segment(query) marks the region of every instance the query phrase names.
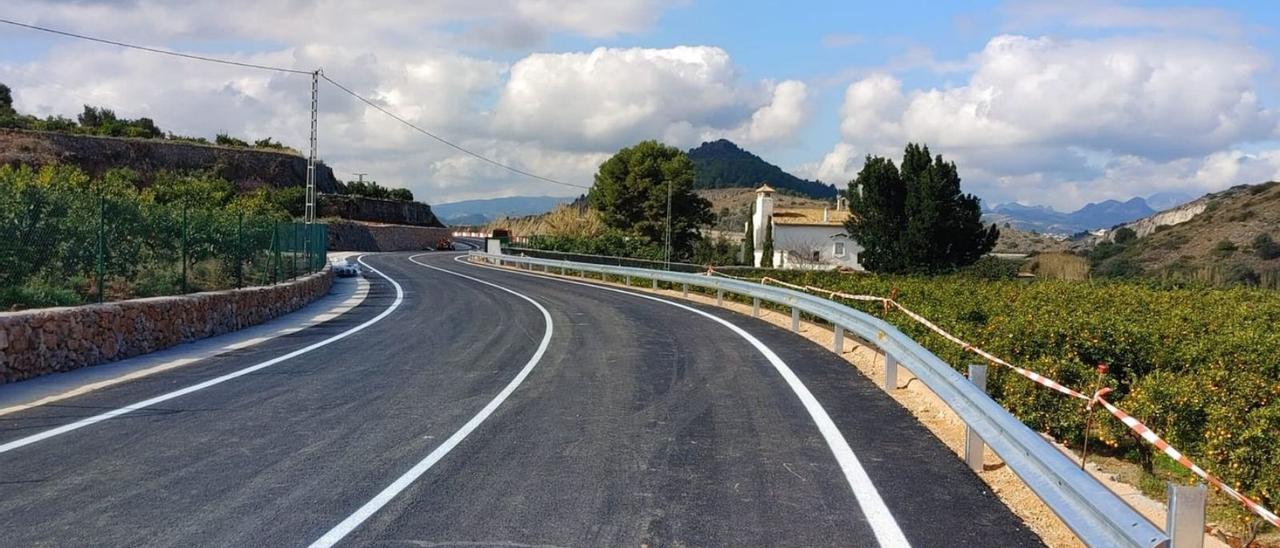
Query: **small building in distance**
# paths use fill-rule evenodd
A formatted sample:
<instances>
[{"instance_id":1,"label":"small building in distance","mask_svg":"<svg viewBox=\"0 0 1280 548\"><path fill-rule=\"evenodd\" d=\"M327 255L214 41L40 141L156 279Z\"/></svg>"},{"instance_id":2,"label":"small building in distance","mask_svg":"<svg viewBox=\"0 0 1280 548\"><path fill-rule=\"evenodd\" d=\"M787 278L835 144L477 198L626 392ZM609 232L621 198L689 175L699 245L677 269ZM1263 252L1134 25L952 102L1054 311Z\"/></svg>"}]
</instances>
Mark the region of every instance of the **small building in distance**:
<instances>
[{"instance_id":1,"label":"small building in distance","mask_svg":"<svg viewBox=\"0 0 1280 548\"><path fill-rule=\"evenodd\" d=\"M774 189L765 184L755 190L756 198L752 214L751 233L745 236L752 239L754 250L754 266L761 267L767 228L772 226L774 247L773 264L774 268L828 270L838 268L863 270L857 259L862 248L847 235L843 223L851 216L843 196L837 198L836 207L774 208L773 199Z\"/></svg>"}]
</instances>

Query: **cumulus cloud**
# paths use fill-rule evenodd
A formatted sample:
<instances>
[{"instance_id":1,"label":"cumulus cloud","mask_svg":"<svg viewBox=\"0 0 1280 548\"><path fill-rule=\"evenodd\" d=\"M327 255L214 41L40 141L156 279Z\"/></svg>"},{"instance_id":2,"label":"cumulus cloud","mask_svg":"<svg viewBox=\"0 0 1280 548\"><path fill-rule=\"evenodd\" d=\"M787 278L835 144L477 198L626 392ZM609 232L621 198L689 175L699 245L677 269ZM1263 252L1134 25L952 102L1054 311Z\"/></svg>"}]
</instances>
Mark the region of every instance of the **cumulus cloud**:
<instances>
[{"instance_id":1,"label":"cumulus cloud","mask_svg":"<svg viewBox=\"0 0 1280 548\"><path fill-rule=\"evenodd\" d=\"M613 149L643 139L660 138L682 146L693 145L697 139L731 135L751 144L789 138L804 122L809 101L805 84L793 81L755 86L743 84L728 53L718 47L679 47L664 49L635 48L625 49L598 48L590 52L532 54L514 64L493 113L495 131L517 139L550 141L561 147L597 150Z\"/></svg>"},{"instance_id":2,"label":"cumulus cloud","mask_svg":"<svg viewBox=\"0 0 1280 548\"><path fill-rule=\"evenodd\" d=\"M887 73L869 75L848 86L841 109L841 141L874 154L898 155L904 142L921 140L958 162L967 177L1000 199L1029 194L1067 208L1081 204L1088 189L1123 188L1135 170L1121 166L1128 158L1147 168L1200 162L1245 143L1266 141L1280 135L1280 113L1261 104L1254 83L1267 67L1266 59L1254 50L1230 43L1170 37L1062 39L1004 35L993 38L973 60L976 66L965 84L952 87L904 90L901 80ZM1182 177L1172 184L1190 185L1198 179ZM1083 190L1075 196L1070 185Z\"/></svg>"},{"instance_id":3,"label":"cumulus cloud","mask_svg":"<svg viewBox=\"0 0 1280 548\"><path fill-rule=\"evenodd\" d=\"M645 30L670 4L655 0L622 0L604 3L579 0L439 0L431 2L390 1L373 4L344 0L319 3L195 0L178 4L137 1L40 2L17 0L6 5L7 17L70 30L157 46L174 43L222 58L307 70L318 67L384 108L457 143L522 169L584 186L615 142L583 140L594 131L611 132L604 113L593 120L573 120L592 129L578 131L579 138L556 141L531 132L508 131L494 120L497 98L507 90L513 63L489 59L481 52L457 50L459 41L470 47L527 48L558 32L596 38ZM18 61L0 60L0 80L13 87L18 109L41 115L76 115L84 104L107 106L128 117L149 116L174 133L209 137L220 132L251 138L271 136L297 148L306 146L310 84L308 77L200 63L83 42L52 40L47 49ZM365 171L382 183L409 187L426 200L435 201L507 194L572 194L579 190L527 179L465 155L427 138L322 82L319 155L342 176ZM729 56L722 52L716 80L733 96L725 100L723 128L749 120L756 107L770 104L772 88L736 82ZM689 111L697 136L714 115L694 107ZM694 86L679 90L690 95L717 94L719 89ZM631 134L663 138L663 132L649 133L642 122L631 127ZM785 125L785 118L775 115L762 124ZM627 66L619 66L619 78L626 79ZM21 38L27 31L8 29Z\"/></svg>"}]
</instances>

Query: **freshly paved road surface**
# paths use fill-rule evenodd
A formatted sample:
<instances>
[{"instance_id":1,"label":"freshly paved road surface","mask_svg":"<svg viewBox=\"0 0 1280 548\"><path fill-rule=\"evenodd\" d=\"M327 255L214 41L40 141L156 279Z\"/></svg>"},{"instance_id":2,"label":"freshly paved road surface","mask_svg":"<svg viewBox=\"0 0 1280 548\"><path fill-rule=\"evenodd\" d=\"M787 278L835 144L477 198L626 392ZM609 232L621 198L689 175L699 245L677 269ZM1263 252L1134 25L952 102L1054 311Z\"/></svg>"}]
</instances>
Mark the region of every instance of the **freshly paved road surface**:
<instances>
[{"instance_id":1,"label":"freshly paved road surface","mask_svg":"<svg viewBox=\"0 0 1280 548\"><path fill-rule=\"evenodd\" d=\"M309 544L439 546L870 546L892 541L895 529L913 546L1033 546L1041 544L954 455L882 392L827 350L771 324L714 308L681 303L737 326L743 333L683 307L618 291L460 264L452 253L422 254L366 255L365 261L401 286L369 272L373 291L361 306L328 323L179 369L0 418L0 546L305 546ZM859 500L842 460L775 363L743 336L756 338L806 386L870 480ZM136 410L37 440L30 437L251 367L333 337L376 318L360 331L293 357ZM882 503L886 516L868 518L867 487Z\"/></svg>"}]
</instances>

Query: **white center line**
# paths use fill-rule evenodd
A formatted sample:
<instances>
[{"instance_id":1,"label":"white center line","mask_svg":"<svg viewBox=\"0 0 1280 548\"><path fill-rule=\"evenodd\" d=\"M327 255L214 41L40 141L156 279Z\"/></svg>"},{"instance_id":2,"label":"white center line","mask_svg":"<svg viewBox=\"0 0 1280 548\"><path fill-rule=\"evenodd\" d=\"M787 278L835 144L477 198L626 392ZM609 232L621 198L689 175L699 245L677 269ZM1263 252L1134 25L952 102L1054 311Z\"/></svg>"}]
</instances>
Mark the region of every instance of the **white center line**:
<instances>
[{"instance_id":1,"label":"white center line","mask_svg":"<svg viewBox=\"0 0 1280 548\"><path fill-rule=\"evenodd\" d=\"M390 315L403 301L404 293L399 283L366 263L360 258L360 263L392 283L396 292L396 297L393 303L384 311L367 321L331 337L269 360L171 392L164 394L71 423L0 445L0 454L91 425L130 413L234 379L277 364L327 345L347 337L368 327Z\"/></svg>"},{"instance_id":2,"label":"white center line","mask_svg":"<svg viewBox=\"0 0 1280 548\"><path fill-rule=\"evenodd\" d=\"M549 312L540 304L528 296L487 281L416 261L417 254L408 259L421 266L484 284L517 296L533 304L542 314L545 324L544 334L536 351L515 377L478 413L434 450L349 516L311 544L311 548L323 548L335 545L379 510L441 460L494 412L516 389L525 379L541 359L548 347L553 333L553 323Z\"/></svg>"}]
</instances>

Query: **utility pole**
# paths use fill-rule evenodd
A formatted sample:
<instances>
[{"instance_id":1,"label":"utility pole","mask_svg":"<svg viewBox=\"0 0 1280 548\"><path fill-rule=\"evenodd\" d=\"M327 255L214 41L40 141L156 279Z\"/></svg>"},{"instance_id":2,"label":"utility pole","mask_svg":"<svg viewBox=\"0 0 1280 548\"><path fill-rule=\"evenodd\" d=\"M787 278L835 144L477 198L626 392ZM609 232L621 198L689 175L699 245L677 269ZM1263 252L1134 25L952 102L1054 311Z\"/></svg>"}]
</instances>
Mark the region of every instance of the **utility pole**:
<instances>
[{"instance_id":1,"label":"utility pole","mask_svg":"<svg viewBox=\"0 0 1280 548\"><path fill-rule=\"evenodd\" d=\"M666 214L667 220L666 226L664 258L666 270L670 270L671 246L672 208L672 183L669 179L667 182L667 210Z\"/></svg>"},{"instance_id":2,"label":"utility pole","mask_svg":"<svg viewBox=\"0 0 1280 548\"><path fill-rule=\"evenodd\" d=\"M315 167L317 140L318 81L320 70L312 71L311 94L310 144L307 168L304 219L305 226L303 242L304 248L309 255L311 246L312 228L315 218Z\"/></svg>"},{"instance_id":3,"label":"utility pole","mask_svg":"<svg viewBox=\"0 0 1280 548\"><path fill-rule=\"evenodd\" d=\"M317 141L318 82L320 70L312 71L311 100L310 138L310 145L307 168L304 222L309 225L315 221L315 168Z\"/></svg>"}]
</instances>

